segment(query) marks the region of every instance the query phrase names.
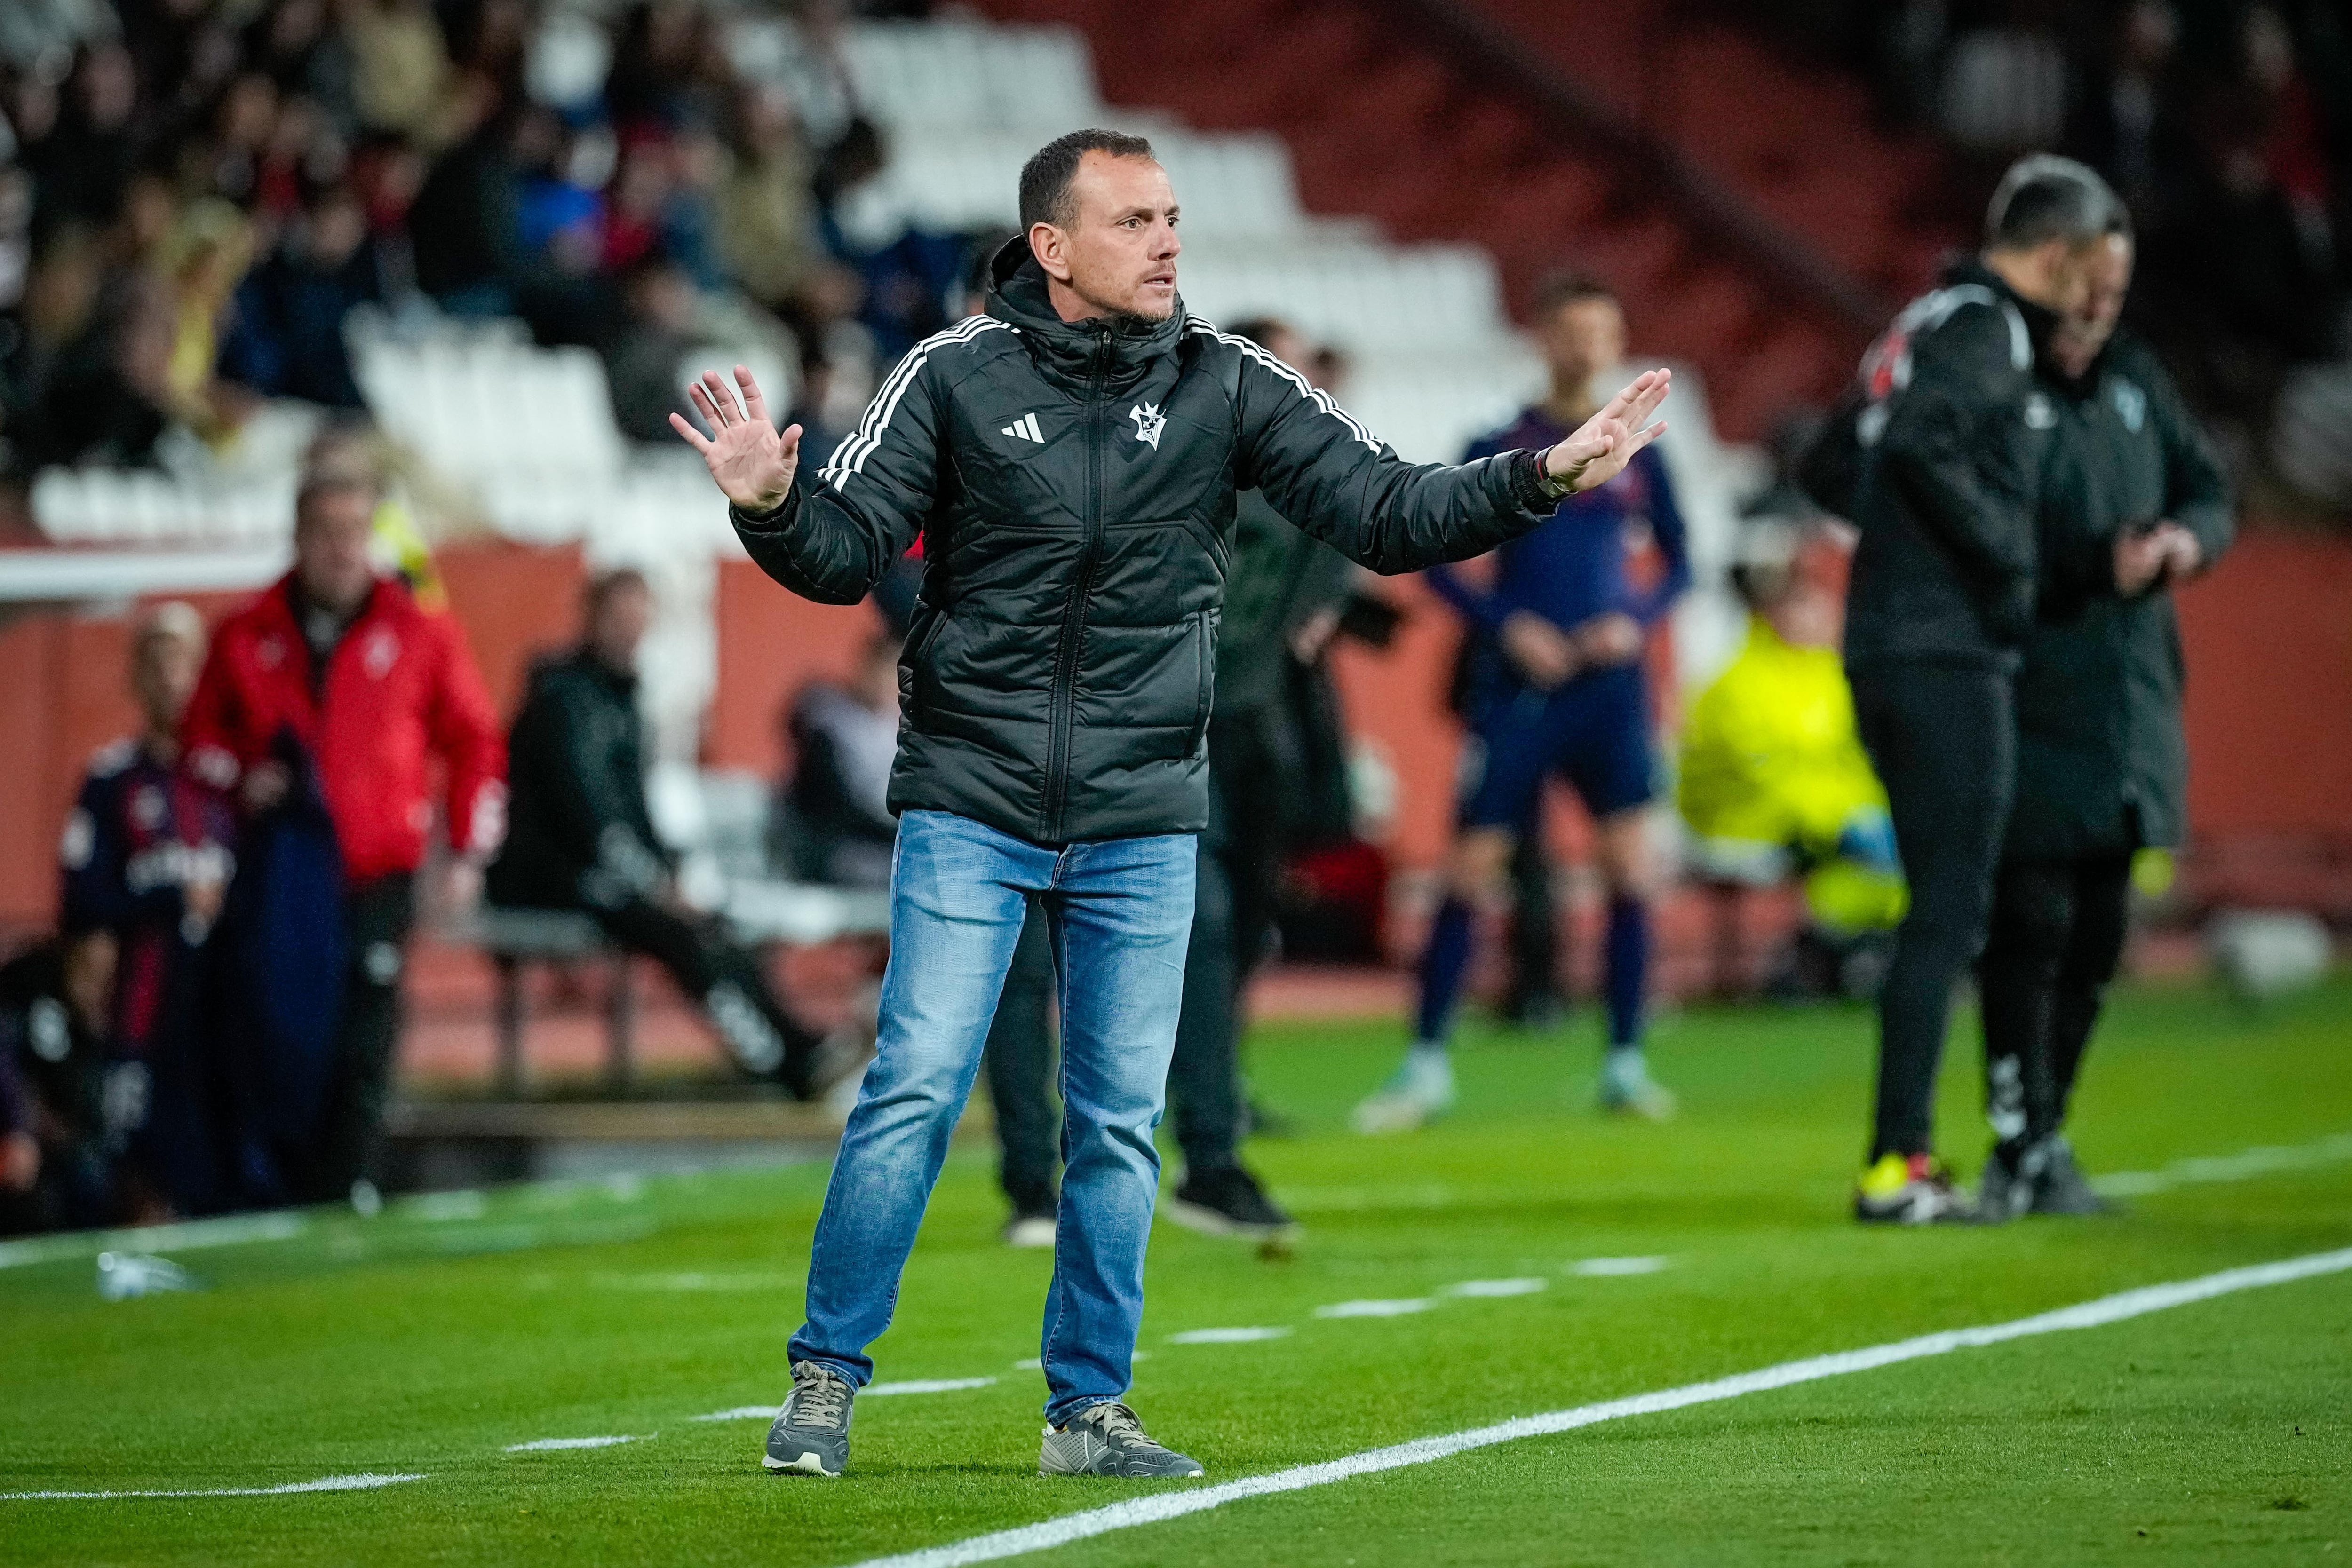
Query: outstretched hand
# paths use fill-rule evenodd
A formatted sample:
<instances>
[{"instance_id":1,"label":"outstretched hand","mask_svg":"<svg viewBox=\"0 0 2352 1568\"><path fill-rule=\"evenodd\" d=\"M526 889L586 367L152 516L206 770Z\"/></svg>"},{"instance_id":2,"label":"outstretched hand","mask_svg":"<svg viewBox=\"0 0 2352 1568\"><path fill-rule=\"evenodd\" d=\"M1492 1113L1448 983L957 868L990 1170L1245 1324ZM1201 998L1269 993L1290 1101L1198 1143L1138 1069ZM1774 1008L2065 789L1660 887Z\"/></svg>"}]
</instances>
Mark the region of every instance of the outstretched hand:
<instances>
[{"instance_id":1,"label":"outstretched hand","mask_svg":"<svg viewBox=\"0 0 2352 1568\"><path fill-rule=\"evenodd\" d=\"M1545 453L1542 460L1549 476L1577 492L1593 489L1622 470L1634 454L1664 432L1664 423L1648 423L1670 390L1671 371L1661 369L1642 373L1567 438Z\"/></svg>"},{"instance_id":2,"label":"outstretched hand","mask_svg":"<svg viewBox=\"0 0 2352 1568\"><path fill-rule=\"evenodd\" d=\"M715 434L707 437L679 413L672 413L669 423L703 458L715 482L733 506L750 514L772 511L789 495L798 461L802 427L795 423L779 434L770 421L761 392L747 366L737 364L732 371L741 395L715 371L707 371L688 390L697 412Z\"/></svg>"}]
</instances>

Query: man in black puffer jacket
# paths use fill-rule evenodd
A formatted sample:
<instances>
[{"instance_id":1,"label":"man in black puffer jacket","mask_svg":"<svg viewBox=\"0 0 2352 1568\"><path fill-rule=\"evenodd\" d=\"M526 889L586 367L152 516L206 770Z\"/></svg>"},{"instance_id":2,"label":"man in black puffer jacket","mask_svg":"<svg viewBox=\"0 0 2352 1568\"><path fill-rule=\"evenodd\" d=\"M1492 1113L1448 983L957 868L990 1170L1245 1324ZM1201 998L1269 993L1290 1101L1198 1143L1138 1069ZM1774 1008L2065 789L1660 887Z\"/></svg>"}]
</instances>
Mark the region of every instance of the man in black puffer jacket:
<instances>
[{"instance_id":1,"label":"man in black puffer jacket","mask_svg":"<svg viewBox=\"0 0 2352 1568\"><path fill-rule=\"evenodd\" d=\"M878 1050L844 1135L813 1248L805 1322L790 1345L794 1386L768 1437L768 1469L835 1476L845 1461L852 1396L872 1375L866 1347L888 1324L902 1269L978 1061L1030 896L1047 912L1062 990L1066 1166L1042 1358L1049 1393L1040 1472L1181 1477L1202 1469L1149 1438L1125 1404L1159 1166L1153 1142L1179 1015L1199 833L1208 821L1207 737L1237 491L1257 486L1286 518L1360 562L1391 573L1477 554L1534 526L1566 493L1604 481L1653 436L1665 372L1646 373L1560 445L1454 467L1408 465L1270 353L1186 314L1176 294L1176 205L1166 175L1141 138L1081 131L1041 149L1021 175L1023 234L996 257L987 313L917 345L812 486L797 479L798 427L777 434L748 371L705 378L695 397L711 436L675 422L708 462L753 560L793 591L824 602L856 602L921 535L925 576L902 661L904 720L889 804L901 814Z\"/></svg>"},{"instance_id":2,"label":"man in black puffer jacket","mask_svg":"<svg viewBox=\"0 0 2352 1568\"><path fill-rule=\"evenodd\" d=\"M2060 322L2039 377L2057 415L2041 485L2040 612L2017 675L2018 782L1980 972L1989 1114L1999 1140L1985 1167L1979 1210L1990 1220L2025 1212L2084 1214L2105 1207L2078 1169L2062 1129L2072 1088L2125 940L2132 862L2141 849L2178 847L2187 826L2187 747L2181 715L2184 666L2170 589L2211 566L2235 536L2228 484L2219 462L2156 354L2116 324L2133 268L2133 242L2121 235L2106 241L2084 310Z\"/></svg>"},{"instance_id":3,"label":"man in black puffer jacket","mask_svg":"<svg viewBox=\"0 0 2352 1568\"><path fill-rule=\"evenodd\" d=\"M2035 601L2035 494L2053 411L2032 376L2055 313L2079 306L2097 246L2129 223L2124 207L2095 172L2067 160L2035 155L2013 165L1991 200L1982 256L1948 269L1939 288L1909 305L1864 358L1854 405L1824 444L1856 454L1853 494L1840 497L1808 474L1817 499L1860 526L1846 614L1844 653L1861 735L1886 789L1911 902L1880 998L1881 1039L1874 1136L1854 1205L1858 1219L1913 1223L1969 1219L1972 1208L1932 1152L1933 1093L1954 984L1982 948L2017 762L2012 680Z\"/></svg>"}]
</instances>

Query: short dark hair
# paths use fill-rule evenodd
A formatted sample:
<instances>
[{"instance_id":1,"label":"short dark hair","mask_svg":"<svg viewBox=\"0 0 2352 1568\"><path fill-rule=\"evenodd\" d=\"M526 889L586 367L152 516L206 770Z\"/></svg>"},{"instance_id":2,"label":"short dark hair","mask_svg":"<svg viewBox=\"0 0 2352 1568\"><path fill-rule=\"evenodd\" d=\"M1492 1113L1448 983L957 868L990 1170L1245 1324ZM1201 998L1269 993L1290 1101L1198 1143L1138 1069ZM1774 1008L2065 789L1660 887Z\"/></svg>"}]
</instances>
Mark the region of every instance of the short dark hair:
<instances>
[{"instance_id":1,"label":"short dark hair","mask_svg":"<svg viewBox=\"0 0 2352 1568\"><path fill-rule=\"evenodd\" d=\"M601 570L592 575L584 584L583 591L583 612L584 622L593 625L616 593L630 591L650 593L650 582L645 573L637 568L625 566Z\"/></svg>"},{"instance_id":2,"label":"short dark hair","mask_svg":"<svg viewBox=\"0 0 2352 1568\"><path fill-rule=\"evenodd\" d=\"M1538 284L1532 301L1534 315L1540 320L1569 305L1596 299L1616 304L1620 299L1614 289L1593 275L1573 268L1563 268L1549 274Z\"/></svg>"},{"instance_id":3,"label":"short dark hair","mask_svg":"<svg viewBox=\"0 0 2352 1568\"><path fill-rule=\"evenodd\" d=\"M2076 247L2108 235L2130 235L2133 227L2127 207L2098 173L2080 162L2039 152L2021 159L2005 172L1989 204L1985 224L1985 248L1991 250L2030 250L2056 238Z\"/></svg>"},{"instance_id":4,"label":"short dark hair","mask_svg":"<svg viewBox=\"0 0 2352 1568\"><path fill-rule=\"evenodd\" d=\"M1024 233L1040 222L1066 228L1073 219L1071 185L1085 153L1097 151L1114 157L1157 159L1148 138L1097 128L1071 131L1045 144L1025 162L1019 179L1019 217Z\"/></svg>"}]
</instances>

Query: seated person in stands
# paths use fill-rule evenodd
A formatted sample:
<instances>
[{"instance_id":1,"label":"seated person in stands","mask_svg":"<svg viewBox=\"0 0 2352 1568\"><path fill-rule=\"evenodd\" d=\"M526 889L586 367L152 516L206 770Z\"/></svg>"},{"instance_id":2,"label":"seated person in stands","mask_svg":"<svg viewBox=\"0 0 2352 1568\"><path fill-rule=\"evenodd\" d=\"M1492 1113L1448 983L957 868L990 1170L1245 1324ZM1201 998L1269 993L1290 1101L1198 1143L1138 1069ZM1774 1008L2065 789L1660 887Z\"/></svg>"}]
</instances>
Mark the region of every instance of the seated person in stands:
<instances>
[{"instance_id":1,"label":"seated person in stands","mask_svg":"<svg viewBox=\"0 0 2352 1568\"><path fill-rule=\"evenodd\" d=\"M205 655L203 620L187 602L159 604L139 622L132 636L130 685L142 714L143 730L102 748L94 758L60 840L61 925L69 931L103 931L112 937L119 955L108 1030L131 1166L150 1197L181 1215L206 1213L225 1205L226 1145L218 1093L224 1065L217 1060L220 919L236 860L236 823L228 798L184 769L178 731Z\"/></svg>"},{"instance_id":2,"label":"seated person in stands","mask_svg":"<svg viewBox=\"0 0 2352 1568\"><path fill-rule=\"evenodd\" d=\"M1890 952L1887 936L1905 911L1906 897L1885 795L1859 741L1851 695L1839 657L1839 601L1832 586L1805 569L1795 527L1769 519L1748 524L1732 579L1750 608L1744 648L1696 701L1683 738L1677 804L1697 841L1696 863L1716 883L1759 884L1801 874L1810 920L1787 973L1775 978L1775 989L1874 993Z\"/></svg>"},{"instance_id":3,"label":"seated person in stands","mask_svg":"<svg viewBox=\"0 0 2352 1568\"><path fill-rule=\"evenodd\" d=\"M887 887L898 825L886 802L899 726L898 637L878 631L864 648L856 670L845 683L815 682L803 688L790 708L786 727L796 766L778 794L771 831L772 861L793 880L863 888Z\"/></svg>"},{"instance_id":4,"label":"seated person in stands","mask_svg":"<svg viewBox=\"0 0 2352 1568\"><path fill-rule=\"evenodd\" d=\"M584 910L624 948L655 957L700 1007L740 1068L777 1080L799 1098L811 1094L815 1039L782 1007L758 957L682 903L674 885L672 861L653 831L646 798L644 727L637 706L636 655L653 612L650 589L642 573L624 568L594 576L584 593L583 638L576 649L540 664L509 733L510 821L504 849L487 874L486 892L498 905Z\"/></svg>"},{"instance_id":5,"label":"seated person in stands","mask_svg":"<svg viewBox=\"0 0 2352 1568\"><path fill-rule=\"evenodd\" d=\"M125 1179L122 1155L137 1113L136 1087L112 1075L107 1029L118 956L113 936L101 929L75 932L33 947L0 967L0 1234L62 1228L86 1228L169 1218Z\"/></svg>"}]
</instances>

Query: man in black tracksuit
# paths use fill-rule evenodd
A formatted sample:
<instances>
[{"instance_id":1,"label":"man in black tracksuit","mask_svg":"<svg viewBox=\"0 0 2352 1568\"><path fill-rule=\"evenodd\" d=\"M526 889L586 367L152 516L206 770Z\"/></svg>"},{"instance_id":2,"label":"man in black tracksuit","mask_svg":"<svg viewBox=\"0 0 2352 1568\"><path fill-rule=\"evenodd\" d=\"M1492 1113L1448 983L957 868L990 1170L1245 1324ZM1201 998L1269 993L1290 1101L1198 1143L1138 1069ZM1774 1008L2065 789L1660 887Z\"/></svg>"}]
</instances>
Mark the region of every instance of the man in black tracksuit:
<instances>
[{"instance_id":1,"label":"man in black tracksuit","mask_svg":"<svg viewBox=\"0 0 2352 1568\"><path fill-rule=\"evenodd\" d=\"M1916 1222L1968 1218L1971 1207L1932 1154L1933 1092L1953 986L1981 949L2013 788L2016 749L2012 680L2035 606L2035 492L2053 411L2033 383L2034 361L2057 312L2079 303L2097 245L2127 224L2122 206L2094 172L2066 161L2035 156L2012 168L1992 200L1983 256L1948 268L1938 288L1909 305L1863 361L1859 409L1838 427L1859 449L1852 496L1821 497L1860 526L1845 625L1845 657L1861 736L1885 786L1911 901L1880 999L1881 1034L1874 1134L1855 1204L1859 1219Z\"/></svg>"},{"instance_id":2,"label":"man in black tracksuit","mask_svg":"<svg viewBox=\"0 0 2352 1568\"><path fill-rule=\"evenodd\" d=\"M1237 1060L1244 989L1272 938L1279 868L1294 832L1301 759L1286 698L1293 671L1328 642L1357 569L1344 556L1286 521L1259 491L1237 497L1228 582L1216 653L1213 716L1208 736L1211 796L1208 826L1201 836L1193 920L1170 1082L1177 1139L1186 1167L1168 1209L1172 1219L1212 1234L1276 1235L1293 1223L1239 1161L1238 1146L1247 1114ZM1281 322L1239 323L1236 331L1297 369L1311 349L1303 338Z\"/></svg>"},{"instance_id":3,"label":"man in black tracksuit","mask_svg":"<svg viewBox=\"0 0 2352 1568\"><path fill-rule=\"evenodd\" d=\"M809 1097L815 1039L782 1008L755 955L730 941L710 922L683 913L670 896L671 864L650 822L645 794L643 723L636 706L635 653L650 616L650 591L642 574L625 569L597 576L587 590L583 642L572 653L539 665L509 737L509 824L506 841L485 879L486 894L498 905L583 909L625 948L655 957L697 1003L742 1070L780 1081L798 1097Z\"/></svg>"},{"instance_id":4,"label":"man in black tracksuit","mask_svg":"<svg viewBox=\"0 0 2352 1568\"><path fill-rule=\"evenodd\" d=\"M859 429L811 483L797 474L797 427L778 435L747 370L700 383L696 405L713 434L677 422L733 506L737 530L755 562L791 590L824 602L855 602L921 536L925 575L903 658L904 724L890 792L900 823L879 1037L835 1165L813 1248L805 1322L790 1345L794 1386L769 1435L768 1469L834 1476L846 1460L852 1395L873 1375L866 1347L889 1323L900 1274L963 1102L1031 896L1047 914L1062 994L1065 1170L1042 1360L1049 1394L1040 1472L1198 1476L1200 1465L1150 1440L1123 1400L1140 1314L1142 1263L1159 1173L1153 1141L1179 1013L1199 834L1208 824L1207 737L1237 493L1256 486L1288 520L1360 562L1391 573L1479 553L1532 527L1564 494L1604 481L1651 438L1666 374L1649 372L1559 446L1455 466L1408 465L1272 354L1186 314L1176 294L1176 204L1165 173L1142 139L1090 130L1056 140L1023 170L1023 235L996 257L988 312L923 342L885 381Z\"/></svg>"},{"instance_id":5,"label":"man in black tracksuit","mask_svg":"<svg viewBox=\"0 0 2352 1568\"><path fill-rule=\"evenodd\" d=\"M2132 243L2120 235L2106 241L2085 308L2059 323L2039 381L2056 414L2040 488L2040 613L2016 679L2018 780L1980 973L1989 1116L2000 1139L1986 1166L1979 1207L1987 1219L2024 1212L2087 1213L2101 1207L2060 1130L2084 1051L2123 947L2131 866L2139 849L2177 847L2185 832L2187 755L2180 713L2183 665L2170 587L2210 565L2232 540L2234 527L2225 475L2159 361L2140 340L2115 328L2131 274Z\"/></svg>"}]
</instances>

